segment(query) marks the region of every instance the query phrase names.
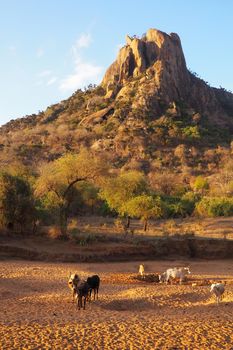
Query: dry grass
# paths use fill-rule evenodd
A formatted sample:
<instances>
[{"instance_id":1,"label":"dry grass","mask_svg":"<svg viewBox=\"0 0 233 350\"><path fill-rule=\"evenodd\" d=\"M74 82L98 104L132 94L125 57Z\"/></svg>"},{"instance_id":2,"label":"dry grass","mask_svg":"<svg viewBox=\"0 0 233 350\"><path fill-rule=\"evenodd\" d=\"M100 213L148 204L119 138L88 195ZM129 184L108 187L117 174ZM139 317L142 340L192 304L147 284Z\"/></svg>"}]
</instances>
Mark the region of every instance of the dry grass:
<instances>
[{"instance_id":1,"label":"dry grass","mask_svg":"<svg viewBox=\"0 0 233 350\"><path fill-rule=\"evenodd\" d=\"M111 234L117 235L121 234L136 235L162 236L187 235L194 235L198 237L214 238L229 239L233 239L233 217L223 218L197 218L175 219L151 221L149 223L147 232L143 232L143 224L138 220L131 220L131 230L125 231L124 226L124 221L119 219L100 217L92 216L94 217L80 217L77 221L77 227L84 232L92 233Z\"/></svg>"}]
</instances>

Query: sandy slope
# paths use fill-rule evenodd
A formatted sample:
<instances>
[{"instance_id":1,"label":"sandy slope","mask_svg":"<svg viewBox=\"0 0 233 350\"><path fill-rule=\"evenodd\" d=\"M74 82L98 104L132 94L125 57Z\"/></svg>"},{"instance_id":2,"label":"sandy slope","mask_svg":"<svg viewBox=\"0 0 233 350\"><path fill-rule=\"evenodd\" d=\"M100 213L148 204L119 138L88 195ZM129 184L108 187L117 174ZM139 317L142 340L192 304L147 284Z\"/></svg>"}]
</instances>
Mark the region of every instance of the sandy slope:
<instances>
[{"instance_id":1,"label":"sandy slope","mask_svg":"<svg viewBox=\"0 0 233 350\"><path fill-rule=\"evenodd\" d=\"M199 350L216 349L233 349L233 261L208 261L190 262L194 280L208 279L213 280L218 279L227 281L225 296L220 306L216 306L207 285L194 287L190 284L182 285L167 285L151 284L133 280L132 276L137 270L138 262L95 264L54 264L18 261L0 261L0 292L1 302L0 325L0 349L108 349L120 350L127 349L131 350L142 349L195 349ZM72 301L71 294L66 284L69 271L77 271L83 278L95 272L100 275L102 282L99 300L87 305L87 310L78 311ZM157 261L155 262L146 262L146 271L151 272L158 272L175 265L183 266L189 262L181 261Z\"/></svg>"}]
</instances>

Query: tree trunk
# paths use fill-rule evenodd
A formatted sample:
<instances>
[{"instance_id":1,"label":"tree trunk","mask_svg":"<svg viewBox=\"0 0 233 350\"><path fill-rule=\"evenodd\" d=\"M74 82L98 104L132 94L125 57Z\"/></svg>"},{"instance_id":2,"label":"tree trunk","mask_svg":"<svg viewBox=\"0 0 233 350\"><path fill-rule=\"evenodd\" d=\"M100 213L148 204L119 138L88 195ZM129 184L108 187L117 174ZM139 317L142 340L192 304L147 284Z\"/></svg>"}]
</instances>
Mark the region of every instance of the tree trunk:
<instances>
[{"instance_id":1,"label":"tree trunk","mask_svg":"<svg viewBox=\"0 0 233 350\"><path fill-rule=\"evenodd\" d=\"M33 235L36 234L37 229L37 225L36 221L33 221L32 232Z\"/></svg>"},{"instance_id":2,"label":"tree trunk","mask_svg":"<svg viewBox=\"0 0 233 350\"><path fill-rule=\"evenodd\" d=\"M126 228L128 229L130 226L131 217L129 216L127 216L127 221Z\"/></svg>"},{"instance_id":3,"label":"tree trunk","mask_svg":"<svg viewBox=\"0 0 233 350\"><path fill-rule=\"evenodd\" d=\"M144 232L148 231L147 230L148 223L148 219L145 219L144 222Z\"/></svg>"},{"instance_id":4,"label":"tree trunk","mask_svg":"<svg viewBox=\"0 0 233 350\"><path fill-rule=\"evenodd\" d=\"M60 209L60 226L61 238L67 238L67 225L68 221L67 208L63 206L61 206Z\"/></svg>"}]
</instances>

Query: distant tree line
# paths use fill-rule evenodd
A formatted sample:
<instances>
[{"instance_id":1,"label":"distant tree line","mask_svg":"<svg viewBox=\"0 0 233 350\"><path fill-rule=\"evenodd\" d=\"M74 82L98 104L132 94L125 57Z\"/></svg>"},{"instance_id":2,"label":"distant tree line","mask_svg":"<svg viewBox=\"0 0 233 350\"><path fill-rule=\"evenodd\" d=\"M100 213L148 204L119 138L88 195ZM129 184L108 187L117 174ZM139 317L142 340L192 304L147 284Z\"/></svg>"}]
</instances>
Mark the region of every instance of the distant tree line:
<instances>
[{"instance_id":1,"label":"distant tree line","mask_svg":"<svg viewBox=\"0 0 233 350\"><path fill-rule=\"evenodd\" d=\"M125 218L125 227L129 228L131 218L138 218L142 220L144 230L147 231L149 219L195 216L213 217L233 215L233 162L228 160L218 173L208 178L200 175L187 180L180 175L166 171L162 172L155 171L148 174L135 170L125 171L119 170L113 171L106 160L95 155L83 148L78 154L69 153L56 160L45 164L34 172L19 163L0 170L0 223L1 229L21 233L36 232L37 226L56 223L59 228L61 237L67 238L68 219L83 214L107 215L115 217Z\"/></svg>"}]
</instances>

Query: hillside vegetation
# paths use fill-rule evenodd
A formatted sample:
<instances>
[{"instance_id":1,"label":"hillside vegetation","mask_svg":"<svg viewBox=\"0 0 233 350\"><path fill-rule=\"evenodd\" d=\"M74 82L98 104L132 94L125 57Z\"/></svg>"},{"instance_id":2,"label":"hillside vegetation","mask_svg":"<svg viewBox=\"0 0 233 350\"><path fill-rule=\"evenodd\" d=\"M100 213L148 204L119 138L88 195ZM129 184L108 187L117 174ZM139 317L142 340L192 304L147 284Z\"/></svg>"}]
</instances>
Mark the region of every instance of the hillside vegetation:
<instances>
[{"instance_id":1,"label":"hillside vegetation","mask_svg":"<svg viewBox=\"0 0 233 350\"><path fill-rule=\"evenodd\" d=\"M0 222L3 229L22 231L35 231L41 226L49 224L57 225L61 236L67 237L69 218L88 214L105 215L127 219L124 223L126 229L130 229L130 218L141 218L146 232L149 219L195 216L213 217L233 215L233 201L232 197L233 185L232 137L233 133L233 94L223 89L212 88L195 74L187 69L179 37L173 33L169 35L151 28L142 38L126 36L126 44L119 52L117 59L109 68L99 86L90 85L85 90L78 90L68 99L49 107L43 112L12 121L0 128L0 203L1 207Z\"/></svg>"}]
</instances>

